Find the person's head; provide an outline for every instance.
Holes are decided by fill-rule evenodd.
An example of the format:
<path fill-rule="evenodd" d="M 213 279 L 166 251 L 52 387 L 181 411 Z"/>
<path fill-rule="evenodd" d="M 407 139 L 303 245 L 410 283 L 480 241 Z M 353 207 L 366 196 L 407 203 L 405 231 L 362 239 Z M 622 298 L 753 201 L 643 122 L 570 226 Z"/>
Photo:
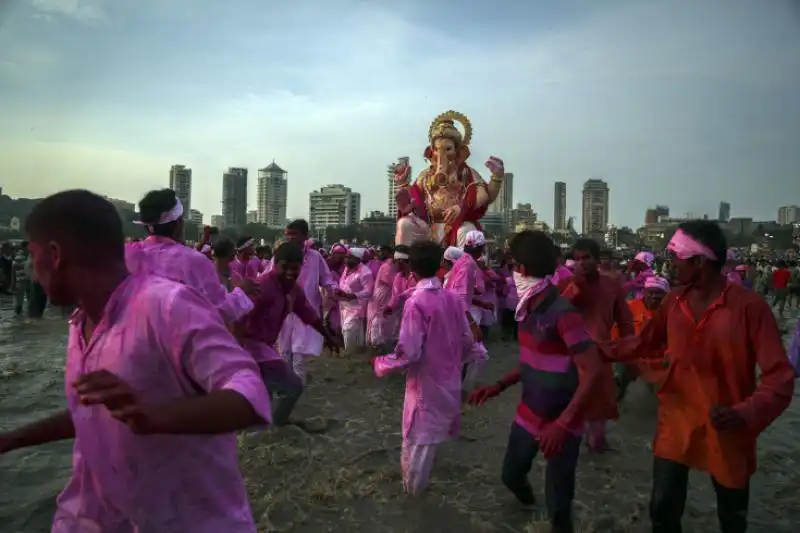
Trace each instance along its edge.
<path fill-rule="evenodd" d="M 600 250 L 599 257 L 599 266 L 604 270 L 613 270 L 615 266 L 613 262 L 613 252 L 609 249 L 605 248 Z"/>
<path fill-rule="evenodd" d="M 367 248 L 367 250 L 366 248 L 362 257 L 362 262 L 363 264 L 367 264 L 373 259 L 375 255 L 373 251 L 371 249 Z"/>
<path fill-rule="evenodd" d="M 395 264 L 402 273 L 408 274 L 409 270 L 409 247 L 404 245 L 397 245 L 394 250 L 393 259 L 392 259 Z"/>
<path fill-rule="evenodd" d="M 364 248 L 356 247 L 352 247 L 348 249 L 348 250 L 344 260 L 346 266 L 350 269 L 355 269 L 362 263 L 365 252 Z"/>
<path fill-rule="evenodd" d="M 510 241 L 509 250 L 514 262 L 514 272 L 524 277 L 542 278 L 553 275 L 557 266 L 556 248 L 548 235 L 543 232 L 526 230 L 516 234 Z"/>
<path fill-rule="evenodd" d="M 715 275 L 719 275 L 726 262 L 726 255 L 727 245 L 725 237 L 719 226 L 714 222 L 706 220 L 691 220 L 681 224 L 668 244 L 667 249 L 673 256 L 672 262 L 678 283 L 682 285 L 701 284 Z"/>
<path fill-rule="evenodd" d="M 296 219 L 288 224 L 284 230 L 284 234 L 287 239 L 302 244 L 307 240 L 309 232 L 308 222 L 303 219 Z"/>
<path fill-rule="evenodd" d="M 253 238 L 249 236 L 242 236 L 237 240 L 236 245 L 237 249 L 237 253 L 241 258 L 246 260 L 251 258 L 255 252 L 255 242 Z"/>
<path fill-rule="evenodd" d="M 385 245 L 379 248 L 378 252 L 377 257 L 380 261 L 384 261 L 392 257 L 393 253 L 392 247 Z"/>
<path fill-rule="evenodd" d="M 590 277 L 597 273 L 600 251 L 599 243 L 591 239 L 578 239 L 572 247 L 572 259 L 575 263 L 575 270 L 577 274 Z"/>
<path fill-rule="evenodd" d="M 294 241 L 287 241 L 276 248 L 273 255 L 273 265 L 272 272 L 286 285 L 290 285 L 295 283 L 301 270 L 304 257 L 304 249 L 302 243 Z"/>
<path fill-rule="evenodd" d="M 557 263 L 557 267 L 563 265 L 565 260 L 562 249 L 559 245 L 555 244 L 554 245 L 554 251 Z"/>
<path fill-rule="evenodd" d="M 781 259 L 782 260 L 778 260 L 776 264 L 777 268 L 782 269 L 788 268 L 787 267 L 787 263 L 785 260 Z"/>
<path fill-rule="evenodd" d="M 480 230 L 471 230 L 465 235 L 463 251 L 477 260 L 483 255 L 485 248 L 485 236 Z"/>
<path fill-rule="evenodd" d="M 88 290 L 100 287 L 96 281 L 104 275 L 125 271 L 125 248 L 122 222 L 114 205 L 102 197 L 86 190 L 68 190 L 50 196 L 35 205 L 25 221 L 25 230 L 28 236 L 28 248 L 32 257 L 33 267 L 36 277 L 53 304 L 59 306 L 70 306 L 78 303 Z"/>
<path fill-rule="evenodd" d="M 452 268 L 455 262 L 463 256 L 464 252 L 460 249 L 453 246 L 451 246 L 444 250 L 442 261 L 442 266 L 448 273 Z"/>
<path fill-rule="evenodd" d="M 171 189 L 162 189 L 148 192 L 138 203 L 141 223 L 145 226 L 149 234 L 173 239 L 177 241 L 182 240 L 184 227 L 183 207 L 177 198 L 175 191 Z"/>
<path fill-rule="evenodd" d="M 652 268 L 655 258 L 652 253 L 643 251 L 636 254 L 632 263 L 631 269 L 633 273 L 638 274 L 646 271 Z"/>
<path fill-rule="evenodd" d="M 236 246 L 232 240 L 227 238 L 223 238 L 214 243 L 212 249 L 212 255 L 215 262 L 220 266 L 227 266 L 236 258 Z"/>
<path fill-rule="evenodd" d="M 659 308 L 663 300 L 670 290 L 669 282 L 665 278 L 658 276 L 653 276 L 646 279 L 643 292 L 643 303 L 648 310 L 655 310 Z"/>
<path fill-rule="evenodd" d="M 255 251 L 256 255 L 259 259 L 266 260 L 270 260 L 272 256 L 272 250 L 270 246 L 266 245 L 262 245 L 257 247 Z"/>
<path fill-rule="evenodd" d="M 436 243 L 428 241 L 419 241 L 412 244 L 408 249 L 409 261 L 409 269 L 413 273 L 420 279 L 431 278 L 436 276 L 442 262 L 443 252 L 441 246 Z"/>
<path fill-rule="evenodd" d="M 327 261 L 329 268 L 333 268 L 334 270 L 338 270 L 344 262 L 344 259 L 347 253 L 346 247 L 340 244 L 335 244 L 331 247 Z"/>
<path fill-rule="evenodd" d="M 28 241 L 22 241 L 19 245 L 17 251 L 23 255 L 26 256 L 28 255 Z"/>

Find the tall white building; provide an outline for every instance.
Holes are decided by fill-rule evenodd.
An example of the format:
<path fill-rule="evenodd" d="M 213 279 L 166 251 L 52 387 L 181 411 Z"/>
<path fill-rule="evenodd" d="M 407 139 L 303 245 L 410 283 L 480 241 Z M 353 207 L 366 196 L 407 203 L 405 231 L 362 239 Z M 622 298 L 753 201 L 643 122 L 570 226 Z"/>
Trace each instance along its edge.
<path fill-rule="evenodd" d="M 566 203 L 567 197 L 567 186 L 565 182 L 559 182 L 555 182 L 554 191 L 554 220 L 553 229 L 556 231 L 563 231 L 567 229 Z"/>
<path fill-rule="evenodd" d="M 795 223 L 800 221 L 800 207 L 796 205 L 789 206 L 783 206 L 779 208 L 778 213 L 778 218 L 777 222 L 782 225 L 787 225 Z"/>
<path fill-rule="evenodd" d="M 238 228 L 244 226 L 247 222 L 247 191 L 248 169 L 239 167 L 230 167 L 223 174 L 222 213 L 224 221 L 224 227 L 229 228 Z"/>
<path fill-rule="evenodd" d="M 258 223 L 263 224 L 271 228 L 281 228 L 285 225 L 286 217 L 288 182 L 286 172 L 273 161 L 270 165 L 258 170 L 257 201 Z"/>
<path fill-rule="evenodd" d="M 501 187 L 498 196 L 488 209 L 486 214 L 500 215 L 504 229 L 511 229 L 513 226 L 511 213 L 514 208 L 513 197 L 513 185 L 514 173 L 505 173 Z"/>
<path fill-rule="evenodd" d="M 361 195 L 342 185 L 336 184 L 323 187 L 318 191 L 314 191 L 309 194 L 309 224 L 311 228 L 322 229 L 333 226 L 346 226 L 359 224 L 360 219 Z"/>
<path fill-rule="evenodd" d="M 192 169 L 182 165 L 172 165 L 169 174 L 169 188 L 175 191 L 177 197 L 183 205 L 184 213 L 184 219 L 188 218 L 191 207 L 192 175 Z"/>
<path fill-rule="evenodd" d="M 394 174 L 397 163 L 392 163 L 387 166 L 386 172 L 388 184 L 388 205 L 387 214 L 389 217 L 396 218 L 397 214 L 397 205 L 396 200 L 397 186 L 394 180 Z M 409 177 L 413 180 L 413 168 L 409 168 Z"/>
<path fill-rule="evenodd" d="M 591 179 L 586 181 L 583 188 L 582 209 L 582 234 L 601 233 L 605 233 L 607 229 L 609 218 L 609 188 L 606 182 L 600 179 Z"/>

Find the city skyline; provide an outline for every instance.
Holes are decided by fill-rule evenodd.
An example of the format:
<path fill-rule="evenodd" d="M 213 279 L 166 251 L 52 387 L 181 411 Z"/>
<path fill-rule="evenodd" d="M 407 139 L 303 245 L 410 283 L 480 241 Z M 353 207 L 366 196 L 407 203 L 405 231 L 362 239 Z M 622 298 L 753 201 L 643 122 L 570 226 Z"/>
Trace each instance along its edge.
<path fill-rule="evenodd" d="M 192 168 L 192 206 L 207 215 L 219 213 L 220 175 L 229 165 L 257 170 L 273 157 L 291 171 L 287 216 L 308 216 L 307 195 L 328 183 L 341 183 L 361 193 L 364 210 L 387 210 L 386 163 L 408 154 L 416 174 L 423 166 L 428 127 L 434 116 L 450 108 L 466 113 L 475 128 L 469 163 L 488 180 L 483 161 L 497 154 L 515 174 L 515 202 L 532 203 L 541 220 L 553 220 L 552 182 L 566 182 L 568 191 L 566 214 L 582 224 L 580 188 L 591 176 L 602 175 L 613 191 L 609 221 L 636 228 L 644 206 L 665 203 L 676 212 L 716 213 L 721 199 L 734 206 L 734 215 L 773 220 L 777 206 L 800 199 L 800 152 L 792 146 L 800 128 L 800 109 L 794 104 L 800 84 L 800 39 L 790 1 L 755 3 L 742 1 L 674 2 L 533 2 L 496 8 L 471 0 L 454 12 L 447 2 L 431 6 L 417 1 L 401 4 L 305 1 L 287 6 L 246 3 L 220 7 L 215 1 L 124 3 L 99 0 L 17 0 L 4 12 L 0 49 L 0 179 L 10 195 L 36 198 L 64 188 L 83 187 L 113 197 L 137 202 L 146 191 L 164 186 L 164 169 L 178 162 Z M 489 43 L 475 36 L 500 26 L 504 30 Z M 248 187 L 247 205 L 257 207 L 257 186 Z M 261 32 L 241 31 L 258 21 Z"/>

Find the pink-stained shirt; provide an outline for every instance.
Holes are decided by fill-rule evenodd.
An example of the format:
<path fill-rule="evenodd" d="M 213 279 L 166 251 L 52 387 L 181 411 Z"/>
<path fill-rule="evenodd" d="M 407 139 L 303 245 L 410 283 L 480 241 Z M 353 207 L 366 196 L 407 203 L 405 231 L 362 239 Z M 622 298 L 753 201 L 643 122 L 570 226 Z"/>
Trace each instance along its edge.
<path fill-rule="evenodd" d="M 563 265 L 559 265 L 556 269 L 554 276 L 554 280 L 560 281 L 571 278 L 574 274 L 572 270 Z"/>
<path fill-rule="evenodd" d="M 469 311 L 474 321 L 480 325 L 480 310 L 472 304 L 473 299 L 483 291 L 483 277 L 479 268 L 475 261 L 470 255 L 465 253 L 454 263 L 446 282 L 444 288 L 460 297 L 463 304 L 465 312 Z"/>
<path fill-rule="evenodd" d="M 378 272 L 383 263 L 379 260 L 374 258 L 367 262 L 368 267 L 373 276 L 373 280 L 377 278 Z"/>
<path fill-rule="evenodd" d="M 251 256 L 248 260 L 243 261 L 238 257 L 232 261 L 230 267 L 232 271 L 242 278 L 255 280 L 265 270 L 261 259 L 256 256 Z"/>
<path fill-rule="evenodd" d="M 419 280 L 413 272 L 406 275 L 399 271 L 395 276 L 393 281 L 391 298 L 387 306 L 398 319 L 398 329 L 399 327 L 399 318 L 402 314 L 402 307 L 413 292 L 413 290 Z M 400 313 L 396 312 L 400 309 Z"/>
<path fill-rule="evenodd" d="M 387 259 L 380 266 L 375 279 L 374 290 L 367 307 L 367 342 L 372 345 L 380 345 L 392 339 L 396 330 L 399 314 L 386 316 L 383 311 L 388 305 L 392 297 L 392 290 L 394 279 L 398 269 L 393 260 Z"/>
<path fill-rule="evenodd" d="M 500 277 L 491 268 L 485 268 L 479 271 L 484 283 L 484 291 L 475 297 L 480 301 L 492 304 L 492 309 L 487 309 L 479 308 L 480 314 L 480 320 L 479 324 L 482 326 L 490 326 L 495 323 L 497 306 L 497 286 L 501 281 Z"/>
<path fill-rule="evenodd" d="M 323 314 L 327 316 L 329 326 L 337 333 L 341 332 L 341 317 L 337 298 L 332 291 L 322 290 Z M 332 282 L 337 288 L 341 277 L 341 273 L 339 270 L 329 269 Z"/>
<path fill-rule="evenodd" d="M 302 289 L 310 306 L 318 313 L 322 314 L 322 297 L 321 290 L 332 291 L 337 287 L 325 260 L 319 252 L 310 248 L 305 248 L 303 262 L 297 283 Z M 317 356 L 321 355 L 323 344 L 323 337 L 319 332 L 302 322 L 295 314 L 291 313 L 285 320 L 279 336 L 279 342 L 281 349 L 284 353 L 290 353 Z"/>
<path fill-rule="evenodd" d="M 84 316 L 78 310 L 70 321 L 65 376 L 67 403 L 75 429 L 72 476 L 58 499 L 51 533 L 130 533 L 161 532 L 188 533 L 255 533 L 256 531 L 237 457 L 237 439 L 235 433 L 216 435 L 136 435 L 101 405 L 83 406 L 72 383 L 82 374 L 107 369 L 130 384 L 147 404 L 161 404 L 224 390 L 235 391 L 247 399 L 263 420 L 271 420 L 270 401 L 256 363 L 238 344 L 217 313 L 195 289 L 158 276 L 130 275 L 112 294 L 88 344 L 83 339 Z"/>
<path fill-rule="evenodd" d="M 212 262 L 205 255 L 170 238 L 152 235 L 141 241 L 128 243 L 126 247 L 126 264 L 129 271 L 134 274 L 153 274 L 190 286 L 202 294 L 221 314 L 227 323 L 237 322 L 248 310 L 243 304 L 243 299 L 248 297 L 239 287 L 228 293 L 223 286 Z"/>
<path fill-rule="evenodd" d="M 339 306 L 343 331 L 358 325 L 358 320 L 366 318 L 367 306 L 374 289 L 374 282 L 370 268 L 363 264 L 359 264 L 358 266 L 352 269 L 346 267 L 339 281 L 339 289 L 348 294 L 356 296 L 354 300 L 348 300 L 340 299 Z"/>
<path fill-rule="evenodd" d="M 320 320 L 318 311 L 311 307 L 301 287 L 295 283 L 288 289 L 282 284 L 280 279 L 275 273 L 271 272 L 260 277 L 258 282 L 260 291 L 254 302 L 254 309 L 244 320 L 244 332 L 243 345 L 258 363 L 282 359 L 274 347 L 277 341 L 285 319 L 292 313 L 305 325 L 311 325 Z"/>
<path fill-rule="evenodd" d="M 457 437 L 459 432 L 462 384 L 462 368 L 472 355 L 473 338 L 459 297 L 443 289 L 437 277 L 420 280 L 404 306 L 399 339 L 394 353 L 376 358 L 374 367 L 376 375 L 380 377 L 396 371 L 406 370 L 406 387 L 403 414 L 403 439 L 412 444 L 435 444 Z"/>

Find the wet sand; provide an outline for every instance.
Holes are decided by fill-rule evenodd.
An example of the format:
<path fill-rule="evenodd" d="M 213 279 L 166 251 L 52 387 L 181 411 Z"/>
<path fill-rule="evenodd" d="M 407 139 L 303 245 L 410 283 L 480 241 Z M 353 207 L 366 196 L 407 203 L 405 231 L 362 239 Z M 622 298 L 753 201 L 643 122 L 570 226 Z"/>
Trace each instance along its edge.
<path fill-rule="evenodd" d="M 307 431 L 294 426 L 240 435 L 241 461 L 259 531 L 305 533 L 334 531 L 395 533 L 461 531 L 468 533 L 513 532 L 532 533 L 548 531 L 534 513 L 521 512 L 498 478 L 509 426 L 519 394 L 514 388 L 480 408 L 465 408 L 461 439 L 441 446 L 430 493 L 419 499 L 409 499 L 402 494 L 399 465 L 400 429 L 403 383 L 400 375 L 381 380 L 373 376 L 365 355 L 362 361 L 323 357 L 312 363 L 312 380 L 296 414 L 307 421 Z M 645 386 L 636 383 L 623 403 L 621 420 L 612 426 L 610 438 L 615 451 L 599 456 L 582 451 L 575 509 L 580 532 L 615 533 L 646 531 L 652 460 L 651 441 L 655 425 L 655 399 Z M 42 417 L 63 407 L 63 371 L 65 324 L 61 316 L 51 316 L 42 321 L 19 321 L 10 317 L 9 302 L 0 299 L 0 431 Z M 759 440 L 759 471 L 752 482 L 750 533 L 794 533 L 800 520 L 800 405 L 796 402 Z M 0 533 L 35 533 L 48 531 L 56 497 L 70 470 L 70 443 L 59 443 L 0 456 Z M 713 490 L 708 476 L 693 474 L 684 522 L 687 533 L 717 532 Z M 496 379 L 516 364 L 516 346 L 497 342 L 490 345 L 489 381 Z M 530 477 L 542 502 L 543 462 L 539 459 Z"/>

